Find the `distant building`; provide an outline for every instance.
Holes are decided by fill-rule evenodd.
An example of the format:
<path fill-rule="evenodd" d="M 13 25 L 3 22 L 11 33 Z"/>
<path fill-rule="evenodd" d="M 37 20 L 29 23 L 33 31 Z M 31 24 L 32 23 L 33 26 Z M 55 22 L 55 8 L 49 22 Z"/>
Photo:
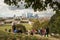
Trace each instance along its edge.
<path fill-rule="evenodd" d="M 4 25 L 4 23 L 5 19 L 1 18 L 0 19 L 0 25 Z"/>
<path fill-rule="evenodd" d="M 38 14 L 36 14 L 35 13 L 34 18 L 39 18 Z"/>
<path fill-rule="evenodd" d="M 0 21 L 0 25 L 4 25 L 4 22 L 2 21 Z"/>
<path fill-rule="evenodd" d="M 26 18 L 26 14 L 22 14 L 22 18 Z"/>
<path fill-rule="evenodd" d="M 3 22 L 6 24 L 11 24 L 13 20 L 14 19 L 7 19 Z"/>
<path fill-rule="evenodd" d="M 27 18 L 33 18 L 33 13 L 27 13 Z"/>

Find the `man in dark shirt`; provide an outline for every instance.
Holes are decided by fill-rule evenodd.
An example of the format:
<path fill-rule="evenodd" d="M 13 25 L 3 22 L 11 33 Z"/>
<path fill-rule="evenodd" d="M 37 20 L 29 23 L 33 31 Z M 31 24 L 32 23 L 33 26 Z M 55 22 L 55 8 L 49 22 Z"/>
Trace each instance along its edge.
<path fill-rule="evenodd" d="M 46 28 L 46 34 L 48 38 L 49 31 L 49 27 Z"/>

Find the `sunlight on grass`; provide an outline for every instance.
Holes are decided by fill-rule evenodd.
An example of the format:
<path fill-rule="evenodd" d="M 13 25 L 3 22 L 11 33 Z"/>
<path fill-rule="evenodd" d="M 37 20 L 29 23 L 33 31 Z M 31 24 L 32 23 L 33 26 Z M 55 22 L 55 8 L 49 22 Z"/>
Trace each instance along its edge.
<path fill-rule="evenodd" d="M 4 26 L 0 26 L 0 30 L 4 31 L 6 29 L 8 30 L 11 29 L 13 28 L 9 25 L 2 25 Z"/>
<path fill-rule="evenodd" d="M 12 26 L 10 25 L 2 25 L 4 26 L 0 26 L 0 30 L 4 31 L 5 29 L 10 30 L 8 29 L 12 29 Z M 22 23 L 26 28 L 27 30 L 31 30 L 32 29 L 32 25 L 31 25 L 27 23 Z"/>
<path fill-rule="evenodd" d="M 31 30 L 32 29 L 32 25 L 31 25 L 27 23 L 22 23 L 26 28 L 27 30 Z"/>

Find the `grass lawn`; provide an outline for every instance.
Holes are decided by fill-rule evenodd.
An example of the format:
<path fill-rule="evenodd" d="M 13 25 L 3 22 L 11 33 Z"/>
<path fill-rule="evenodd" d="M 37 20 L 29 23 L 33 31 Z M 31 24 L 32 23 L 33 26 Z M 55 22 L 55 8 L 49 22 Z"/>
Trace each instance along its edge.
<path fill-rule="evenodd" d="M 32 29 L 32 25 L 31 25 L 27 23 L 22 23 L 26 28 L 27 30 L 31 30 Z"/>
<path fill-rule="evenodd" d="M 6 35 L 8 36 L 9 34 L 6 32 L 3 31 L 6 29 L 8 30 L 12 28 L 12 26 L 10 25 L 3 25 L 5 26 L 0 26 L 0 36 L 0 40 L 3 39 L 4 40 L 4 37 L 2 39 L 1 37 Z M 35 39 L 37 36 L 37 40 L 39 38 L 42 40 L 49 40 L 47 39 L 56 40 L 54 39 L 59 40 L 56 38 L 52 38 L 40 37 L 40 35 L 34 35 L 36 37 L 32 37 Z M 32 27 L 32 26 L 26 23 L 23 23 L 24 26 L 25 24 L 26 29 L 29 30 L 30 29 L 31 31 Z M 29 38 L 33 36 L 27 36 L 27 38 Z M 10 36 L 13 35 L 12 33 Z M 13 38 L 15 36 L 14 34 Z M 23 40 L 23 38 L 21 39 Z M 25 34 L 25 36 L 26 36 L 26 35 Z M 17 35 L 17 37 L 18 37 L 18 36 Z"/>
<path fill-rule="evenodd" d="M 10 25 L 2 25 L 4 26 L 0 26 L 0 30 L 4 31 L 5 29 L 10 30 L 8 29 L 12 29 L 12 26 Z M 27 30 L 31 30 L 32 28 L 32 26 L 27 23 L 22 23 L 26 28 Z"/>
<path fill-rule="evenodd" d="M 4 26 L 0 26 L 0 30 L 4 31 L 6 29 L 8 30 L 11 29 L 13 28 L 9 25 L 2 25 Z"/>

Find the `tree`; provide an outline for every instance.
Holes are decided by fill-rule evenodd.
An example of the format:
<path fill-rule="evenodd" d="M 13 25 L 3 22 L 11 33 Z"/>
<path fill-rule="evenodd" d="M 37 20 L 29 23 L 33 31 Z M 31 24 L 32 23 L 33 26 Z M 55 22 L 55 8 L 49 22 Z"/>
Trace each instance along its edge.
<path fill-rule="evenodd" d="M 17 24 L 16 27 L 17 30 L 21 30 L 22 32 L 26 32 L 26 30 L 25 26 L 21 24 Z"/>
<path fill-rule="evenodd" d="M 38 20 L 36 20 L 33 25 L 33 29 L 37 30 L 42 28 L 46 28 L 48 25 L 49 21 L 46 21 L 42 22 Z"/>
<path fill-rule="evenodd" d="M 60 35 L 60 11 L 56 11 L 56 14 L 52 16 L 50 22 L 49 21 L 50 32 L 53 33 L 59 33 Z"/>
<path fill-rule="evenodd" d="M 41 4 L 44 3 L 40 0 L 26 0 L 24 1 L 28 4 L 25 6 L 30 7 L 32 4 L 32 8 L 36 11 L 37 10 L 42 10 L 43 5 Z"/>
<path fill-rule="evenodd" d="M 52 7 L 54 9 L 56 8 L 52 6 L 57 5 L 57 8 L 60 9 L 60 3 L 56 2 L 58 1 L 54 2 L 51 0 L 44 0 L 46 1 L 38 0 L 25 0 L 25 4 L 26 2 L 25 7 L 26 8 L 27 8 L 31 6 L 35 11 L 40 10 L 38 11 L 45 10 L 46 10 L 47 5 L 49 4 L 51 8 Z M 4 4 L 5 3 L 9 5 L 13 5 L 17 6 L 18 9 L 19 7 L 18 2 L 22 1 L 20 0 L 4 0 Z M 43 5 L 43 3 L 44 3 L 44 4 Z"/>
<path fill-rule="evenodd" d="M 12 5 L 19 6 L 17 5 L 18 3 L 18 2 L 22 1 L 20 0 L 4 0 L 4 4 L 5 3 L 10 6 Z"/>
<path fill-rule="evenodd" d="M 39 20 L 38 20 L 36 21 L 35 21 L 33 25 L 33 29 L 37 30 L 41 28 Z"/>
<path fill-rule="evenodd" d="M 41 26 L 42 27 L 47 28 L 45 27 L 49 27 L 48 26 L 49 21 L 45 21 L 40 24 Z"/>

